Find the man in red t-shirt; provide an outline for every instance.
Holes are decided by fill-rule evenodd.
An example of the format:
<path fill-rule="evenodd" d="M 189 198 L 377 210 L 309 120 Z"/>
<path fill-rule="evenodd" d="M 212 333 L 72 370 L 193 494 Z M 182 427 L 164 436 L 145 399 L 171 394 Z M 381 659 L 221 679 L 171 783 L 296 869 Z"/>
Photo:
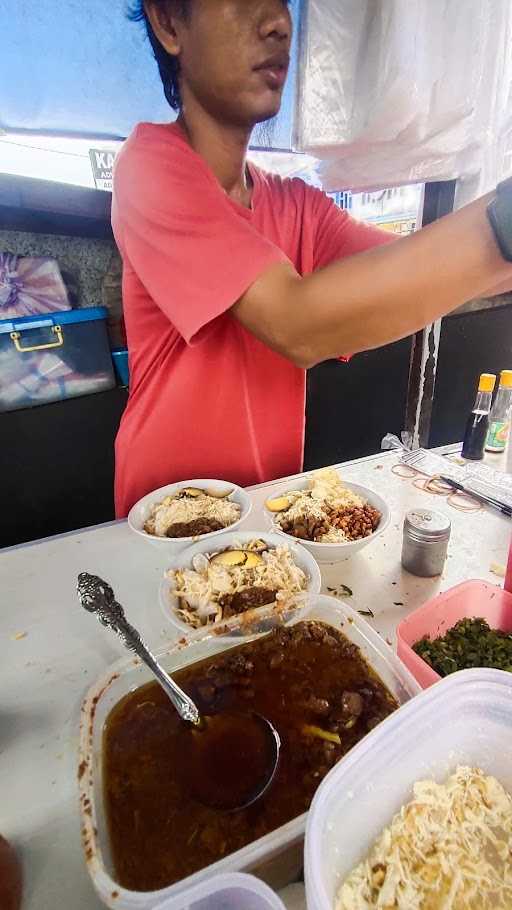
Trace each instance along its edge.
<path fill-rule="evenodd" d="M 388 245 L 391 235 L 352 220 L 323 194 L 298 180 L 284 180 L 264 173 L 245 160 L 253 125 L 277 114 L 289 61 L 291 22 L 286 0 L 146 0 L 138 15 L 144 17 L 169 103 L 180 113 L 176 125 L 140 124 L 126 142 L 116 162 L 112 219 L 115 236 L 123 257 L 123 297 L 130 358 L 130 396 L 116 442 L 116 511 L 120 517 L 146 492 L 176 480 L 197 477 L 218 477 L 245 485 L 297 472 L 302 467 L 306 368 L 321 361 L 378 346 L 406 336 L 512 275 L 511 269 L 501 256 L 486 217 L 486 198 L 407 238 Z"/>

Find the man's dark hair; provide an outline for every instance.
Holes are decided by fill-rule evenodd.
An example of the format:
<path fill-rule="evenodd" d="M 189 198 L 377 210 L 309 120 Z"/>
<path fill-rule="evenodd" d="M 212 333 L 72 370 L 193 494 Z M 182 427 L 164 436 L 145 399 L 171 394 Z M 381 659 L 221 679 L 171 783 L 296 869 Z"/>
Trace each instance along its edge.
<path fill-rule="evenodd" d="M 181 108 L 181 98 L 179 86 L 179 62 L 177 58 L 166 51 L 156 36 L 146 13 L 143 0 L 133 0 L 128 15 L 130 20 L 144 22 L 149 40 L 157 63 L 166 98 L 171 107 L 178 112 Z M 172 2 L 179 15 L 186 16 L 191 0 L 153 0 L 163 6 Z"/>

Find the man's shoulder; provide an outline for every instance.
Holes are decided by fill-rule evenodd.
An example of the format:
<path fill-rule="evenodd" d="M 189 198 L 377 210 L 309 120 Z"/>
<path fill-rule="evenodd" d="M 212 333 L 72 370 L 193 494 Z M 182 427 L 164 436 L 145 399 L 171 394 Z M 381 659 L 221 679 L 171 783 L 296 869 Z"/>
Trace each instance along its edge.
<path fill-rule="evenodd" d="M 286 208 L 299 209 L 303 216 L 307 214 L 314 216 L 325 206 L 325 202 L 329 201 L 327 196 L 322 191 L 307 183 L 301 177 L 284 177 L 276 173 L 270 172 L 257 168 L 258 179 L 263 187 L 269 204 Z"/>
<path fill-rule="evenodd" d="M 171 183 L 175 186 L 188 181 L 198 167 L 195 154 L 186 141 L 177 124 L 157 124 L 144 122 L 138 124 L 125 141 L 116 158 L 114 169 L 114 192 L 119 193 L 120 188 L 128 189 L 133 193 L 136 187 L 146 187 L 148 182 L 159 185 Z"/>
<path fill-rule="evenodd" d="M 314 188 L 310 186 L 300 177 L 294 177 L 282 176 L 275 172 L 268 171 L 258 166 L 257 168 L 253 163 L 252 167 L 257 173 L 260 180 L 265 186 L 268 192 L 273 195 L 280 195 L 292 198 L 304 199 L 312 193 L 318 192 Z"/>
<path fill-rule="evenodd" d="M 191 151 L 178 126 L 174 123 L 162 124 L 142 122 L 136 125 L 125 141 L 115 161 L 125 161 L 132 158 L 138 157 L 143 154 L 163 154 L 167 156 L 175 152 L 182 152 Z"/>

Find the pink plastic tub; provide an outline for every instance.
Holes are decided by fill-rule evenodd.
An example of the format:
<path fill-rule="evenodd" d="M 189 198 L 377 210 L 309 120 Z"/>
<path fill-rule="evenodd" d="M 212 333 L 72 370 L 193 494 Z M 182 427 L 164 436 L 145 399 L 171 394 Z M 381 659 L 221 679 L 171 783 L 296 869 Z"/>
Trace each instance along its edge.
<path fill-rule="evenodd" d="M 397 629 L 397 654 L 423 688 L 427 688 L 442 678 L 412 650 L 412 645 L 426 635 L 432 638 L 441 637 L 462 618 L 485 618 L 491 628 L 512 632 L 512 594 L 484 581 L 472 580 L 463 583 L 434 598 L 416 610 L 408 617 L 400 623 Z"/>

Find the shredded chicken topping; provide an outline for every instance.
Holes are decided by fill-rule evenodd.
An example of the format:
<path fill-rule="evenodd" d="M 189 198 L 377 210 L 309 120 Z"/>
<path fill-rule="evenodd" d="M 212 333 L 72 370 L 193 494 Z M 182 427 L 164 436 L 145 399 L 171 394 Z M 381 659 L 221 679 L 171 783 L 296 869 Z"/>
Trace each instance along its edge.
<path fill-rule="evenodd" d="M 413 799 L 397 813 L 375 843 L 366 859 L 353 870 L 340 888 L 334 910 L 477 910 L 509 910 L 512 906 L 512 799 L 495 777 L 486 776 L 482 770 L 462 766 L 442 785 L 428 779 L 415 784 Z"/>

